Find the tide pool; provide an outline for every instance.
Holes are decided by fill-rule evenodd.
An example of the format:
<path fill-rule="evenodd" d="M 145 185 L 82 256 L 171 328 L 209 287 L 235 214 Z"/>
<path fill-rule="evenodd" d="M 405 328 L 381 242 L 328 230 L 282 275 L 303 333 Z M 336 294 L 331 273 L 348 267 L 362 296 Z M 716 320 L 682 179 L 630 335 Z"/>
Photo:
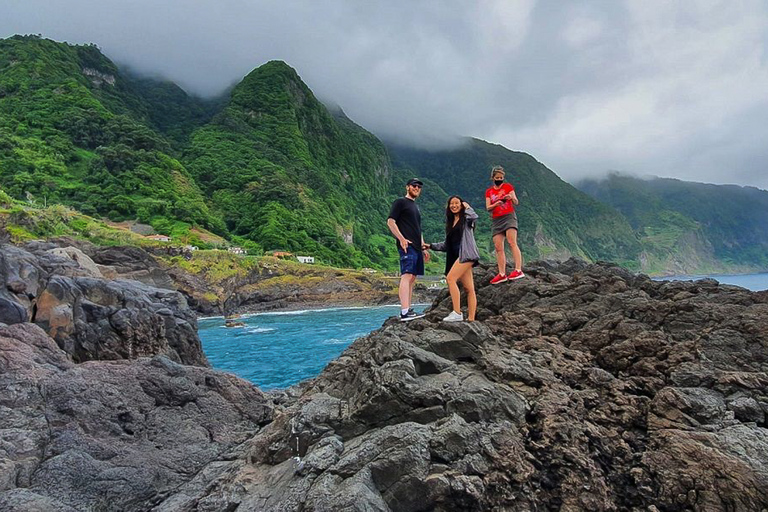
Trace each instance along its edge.
<path fill-rule="evenodd" d="M 717 274 L 709 275 L 687 275 L 667 276 L 654 279 L 662 281 L 679 280 L 695 280 L 707 278 L 715 279 L 722 284 L 727 284 L 739 286 L 754 291 L 768 290 L 768 273 L 758 273 L 756 274 L 730 275 L 721 275 Z"/>
<path fill-rule="evenodd" d="M 220 317 L 199 319 L 199 334 L 205 354 L 215 369 L 231 372 L 254 383 L 263 390 L 288 387 L 302 380 L 317 376 L 330 361 L 339 356 L 351 342 L 379 328 L 386 319 L 399 314 L 399 306 L 391 306 L 335 308 L 312 310 L 261 313 L 242 316 L 238 321 L 245 323 L 244 327 L 224 328 L 224 319 Z"/>

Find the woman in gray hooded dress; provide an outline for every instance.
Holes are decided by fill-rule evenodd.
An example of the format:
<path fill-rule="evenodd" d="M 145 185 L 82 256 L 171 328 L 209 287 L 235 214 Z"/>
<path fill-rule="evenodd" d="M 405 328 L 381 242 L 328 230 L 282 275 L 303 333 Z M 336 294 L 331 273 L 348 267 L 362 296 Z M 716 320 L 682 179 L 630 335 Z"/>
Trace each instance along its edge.
<path fill-rule="evenodd" d="M 472 269 L 478 264 L 479 255 L 474 236 L 475 223 L 478 216 L 470 205 L 462 200 L 459 196 L 451 196 L 448 201 L 446 209 L 446 238 L 444 242 L 425 244 L 425 248 L 447 253 L 445 271 L 446 279 L 452 301 L 453 311 L 442 320 L 448 322 L 459 322 L 464 320 L 460 307 L 460 294 L 458 286 L 459 281 L 464 288 L 467 295 L 467 321 L 474 321 L 477 307 L 477 300 L 474 285 Z"/>

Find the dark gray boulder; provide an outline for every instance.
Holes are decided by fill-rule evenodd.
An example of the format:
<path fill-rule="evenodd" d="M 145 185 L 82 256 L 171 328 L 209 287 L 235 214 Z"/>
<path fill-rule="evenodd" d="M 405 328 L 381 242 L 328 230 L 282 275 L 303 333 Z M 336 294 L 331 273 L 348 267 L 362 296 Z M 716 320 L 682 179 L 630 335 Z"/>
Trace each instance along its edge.
<path fill-rule="evenodd" d="M 35 256 L 17 247 L 3 243 L 0 247 L 0 322 L 9 324 L 28 321 L 33 314 L 33 301 L 44 282 L 46 274 Z"/>
<path fill-rule="evenodd" d="M 273 407 L 270 401 L 252 385 L 233 376 L 204 368 L 180 365 L 163 356 L 136 360 L 98 361 L 76 364 L 37 326 L 27 323 L 0 328 L 0 427 L 2 462 L 0 466 L 0 492 L 0 502 L 19 507 L 28 499 L 27 507 L 56 510 L 57 504 L 79 510 L 147 510 L 213 461 L 237 458 L 238 447 L 271 420 Z"/>
<path fill-rule="evenodd" d="M 151 287 L 135 281 L 107 280 L 80 277 L 72 278 L 53 276 L 37 298 L 35 322 L 48 332 L 76 361 L 132 358 L 163 354 L 176 361 L 188 364 L 206 365 L 207 361 L 202 351 L 196 331 L 196 316 L 186 305 L 185 299 L 177 292 Z"/>
<path fill-rule="evenodd" d="M 196 315 L 189 308 L 183 295 L 175 291 L 154 287 L 131 280 L 94 278 L 94 269 L 82 267 L 83 256 L 79 260 L 71 258 L 71 254 L 83 254 L 80 249 L 67 251 L 50 242 L 28 243 L 28 250 L 8 245 L 0 245 L 0 322 L 8 324 L 32 322 L 43 328 L 77 362 L 90 360 L 127 359 L 163 354 L 175 361 L 187 364 L 207 365 L 197 333 Z M 85 245 L 84 250 L 96 250 Z"/>
<path fill-rule="evenodd" d="M 175 290 L 176 286 L 169 275 L 150 254 L 140 248 L 128 246 L 118 247 L 93 247 L 88 252 L 93 261 L 102 267 L 108 267 L 110 271 L 115 273 L 115 277 L 139 281 L 148 285 L 160 288 Z"/>

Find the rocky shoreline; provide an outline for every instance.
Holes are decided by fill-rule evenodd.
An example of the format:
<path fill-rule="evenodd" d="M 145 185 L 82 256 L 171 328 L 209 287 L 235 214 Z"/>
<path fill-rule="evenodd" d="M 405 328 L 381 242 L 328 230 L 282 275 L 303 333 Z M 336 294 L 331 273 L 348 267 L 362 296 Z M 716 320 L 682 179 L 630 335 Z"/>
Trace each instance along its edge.
<path fill-rule="evenodd" d="M 21 248 L 37 255 L 53 253 L 71 260 L 83 275 L 110 280 L 133 280 L 151 286 L 180 292 L 191 309 L 199 316 L 210 316 L 331 307 L 384 305 L 398 303 L 396 278 L 354 271 L 308 266 L 301 266 L 293 270 L 277 261 L 263 263 L 231 273 L 230 277 L 214 279 L 206 274 L 205 269 L 197 273 L 187 270 L 181 265 L 173 263 L 175 258 L 192 258 L 191 254 L 174 247 L 149 247 L 145 249 L 133 246 L 97 246 L 85 241 L 66 237 L 27 243 Z M 424 283 L 418 283 L 415 290 L 415 299 L 421 303 L 431 303 L 438 291 L 427 287 Z M 238 256 L 229 256 L 233 266 L 237 264 Z"/>
<path fill-rule="evenodd" d="M 707 281 L 659 283 L 611 265 L 569 261 L 561 264 L 533 263 L 525 268 L 528 278 L 498 286 L 485 285 L 493 269 L 482 265 L 475 270 L 479 304 L 477 323 L 440 323 L 450 306 L 446 291 L 440 293 L 424 318 L 405 324 L 395 321 L 358 340 L 317 377 L 286 390 L 264 393 L 242 379 L 207 368 L 195 331 L 196 318 L 181 293 L 121 279 L 107 280 L 83 275 L 84 267 L 41 246 L 24 249 L 0 246 L 0 314 L 0 380 L 0 510 L 308 511 L 341 510 L 401 511 L 500 510 L 762 511 L 768 506 L 768 294 Z"/>

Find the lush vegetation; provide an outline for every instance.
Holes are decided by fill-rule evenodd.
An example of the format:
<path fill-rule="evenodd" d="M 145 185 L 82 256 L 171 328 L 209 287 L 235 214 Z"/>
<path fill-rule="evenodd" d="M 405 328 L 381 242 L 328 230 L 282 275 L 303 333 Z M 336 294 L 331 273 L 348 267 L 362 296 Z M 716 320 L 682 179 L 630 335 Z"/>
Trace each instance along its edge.
<path fill-rule="evenodd" d="M 353 123 L 338 111 L 335 116 L 318 101 L 292 68 L 281 62 L 269 62 L 250 73 L 232 92 L 230 101 L 210 123 L 194 132 L 183 160 L 216 209 L 222 214 L 229 232 L 257 243 L 265 250 L 276 249 L 310 254 L 325 262 L 348 267 L 374 266 L 392 268 L 394 259 L 394 245 L 386 234 L 385 221 L 395 181 L 384 146 L 372 135 Z"/>
<path fill-rule="evenodd" d="M 185 91 L 175 84 L 165 80 L 134 75 L 130 73 L 125 73 L 126 83 L 133 93 L 141 97 L 146 108 L 146 118 L 151 126 L 164 135 L 172 146 L 173 153 L 181 152 L 188 144 L 190 135 L 193 131 L 207 122 L 222 108 L 226 101 L 227 94 L 211 100 L 205 100 L 188 95 Z"/>
<path fill-rule="evenodd" d="M 68 236 L 87 240 L 98 245 L 128 245 L 149 246 L 158 244 L 126 229 L 121 229 L 101 220 L 95 219 L 60 204 L 55 204 L 44 207 L 29 206 L 26 202 L 18 201 L 11 198 L 4 191 L 0 190 L 0 227 L 9 235 L 11 242 L 20 243 L 30 240 L 64 236 Z"/>
<path fill-rule="evenodd" d="M 652 263 L 645 266 L 649 271 L 659 272 L 671 267 L 671 260 L 687 257 L 695 265 L 704 266 L 698 271 L 765 270 L 768 266 L 768 192 L 750 187 L 728 186 L 694 183 L 671 179 L 641 179 L 613 173 L 603 180 L 586 180 L 578 184 L 579 188 L 601 202 L 612 205 L 626 217 L 642 243 L 645 257 Z"/>
<path fill-rule="evenodd" d="M 152 129 L 147 114 L 151 109 L 95 46 L 73 46 L 31 36 L 0 40 L 0 185 L 13 197 L 43 204 L 59 203 L 71 206 L 86 214 L 99 214 L 114 220 L 134 218 L 150 223 L 181 221 L 222 232 L 225 224 L 211 213 L 201 192 L 182 164 L 170 155 L 170 144 L 163 136 Z"/>
<path fill-rule="evenodd" d="M 234 243 L 257 255 L 278 249 L 313 256 L 320 262 L 342 267 L 397 269 L 396 246 L 384 223 L 392 200 L 404 193 L 405 180 L 416 175 L 426 182 L 419 202 L 427 242 L 442 239 L 446 193 L 463 195 L 481 214 L 477 239 L 485 258 L 493 259 L 489 215 L 484 213 L 484 194 L 492 165 L 502 165 L 519 193 L 520 245 L 527 259 L 576 256 L 591 260 L 612 260 L 630 268 L 657 271 L 684 266 L 715 268 L 720 264 L 753 268 L 768 266 L 768 204 L 765 191 L 660 180 L 645 182 L 616 177 L 603 184 L 585 183 L 582 194 L 529 155 L 471 138 L 452 150 L 430 151 L 383 145 L 377 138 L 348 119 L 340 109 L 324 107 L 292 68 L 282 62 L 270 62 L 254 70 L 227 94 L 208 102 L 190 96 L 172 83 L 122 72 L 93 45 L 68 45 L 29 35 L 0 40 L 0 195 L 7 231 L 15 241 L 66 234 L 105 243 L 142 243 L 140 238 L 94 218 L 145 223 L 180 242 L 208 249 Z M 427 267 L 430 273 L 442 272 L 440 256 Z M 687 264 L 679 254 L 691 254 Z M 207 264 L 202 252 L 198 264 Z"/>

